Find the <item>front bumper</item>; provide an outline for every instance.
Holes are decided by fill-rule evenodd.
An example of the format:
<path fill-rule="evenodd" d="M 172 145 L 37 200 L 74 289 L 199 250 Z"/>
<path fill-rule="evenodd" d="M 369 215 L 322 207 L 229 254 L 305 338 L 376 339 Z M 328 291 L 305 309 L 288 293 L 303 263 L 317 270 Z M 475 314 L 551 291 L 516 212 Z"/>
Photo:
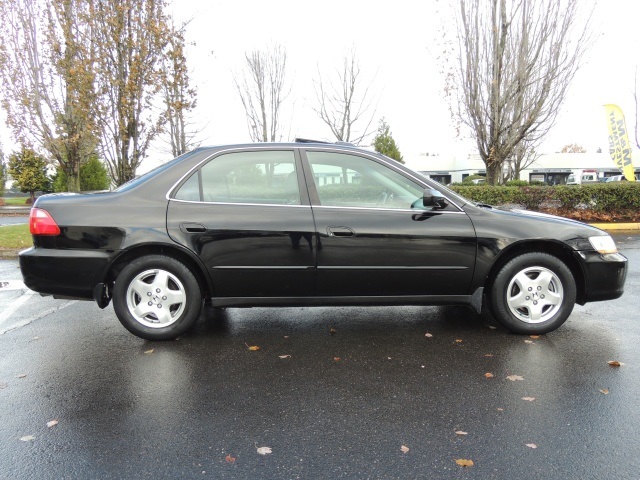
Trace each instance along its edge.
<path fill-rule="evenodd" d="M 608 300 L 619 298 L 624 293 L 624 285 L 626 278 L 628 266 L 628 262 L 626 257 L 619 253 L 613 254 L 601 254 L 597 252 L 582 251 L 576 253 L 583 268 L 585 279 L 585 294 L 584 303 L 588 302 Z"/>
<path fill-rule="evenodd" d="M 103 282 L 111 257 L 108 253 L 96 250 L 63 250 L 32 247 L 19 253 L 19 263 L 25 285 L 32 290 L 42 294 L 85 299 L 93 299 L 93 290 L 96 285 Z"/>

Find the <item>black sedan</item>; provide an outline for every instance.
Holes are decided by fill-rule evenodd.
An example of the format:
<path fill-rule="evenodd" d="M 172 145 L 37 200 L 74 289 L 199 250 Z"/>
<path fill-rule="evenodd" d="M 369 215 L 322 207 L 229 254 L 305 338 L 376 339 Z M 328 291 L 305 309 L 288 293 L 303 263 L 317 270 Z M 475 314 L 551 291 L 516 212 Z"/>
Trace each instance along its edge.
<path fill-rule="evenodd" d="M 575 221 L 523 211 L 504 211 L 473 202 L 379 154 L 346 145 L 300 142 L 198 148 L 108 193 L 47 195 L 39 198 L 31 211 L 30 227 L 35 246 L 20 253 L 20 266 L 26 286 L 39 293 L 61 298 L 94 299 L 103 309 L 112 300 L 119 321 L 133 334 L 152 340 L 173 339 L 188 330 L 197 319 L 206 299 L 215 307 L 365 305 L 467 305 L 479 312 L 485 309 L 507 328 L 517 333 L 540 334 L 556 329 L 568 318 L 575 304 L 621 297 L 628 265 L 608 233 Z"/>

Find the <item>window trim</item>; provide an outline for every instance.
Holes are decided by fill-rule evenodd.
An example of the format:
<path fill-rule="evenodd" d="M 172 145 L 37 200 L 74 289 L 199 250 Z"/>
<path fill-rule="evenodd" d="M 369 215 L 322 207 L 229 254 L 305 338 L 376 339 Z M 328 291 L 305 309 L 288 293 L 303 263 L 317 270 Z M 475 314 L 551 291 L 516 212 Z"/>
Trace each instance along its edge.
<path fill-rule="evenodd" d="M 206 157 L 191 168 L 175 182 L 167 192 L 165 198 L 169 201 L 185 203 L 202 204 L 269 206 L 306 207 L 311 205 L 308 193 L 308 186 L 305 192 L 300 185 L 306 185 L 300 153 L 299 149 L 293 146 L 281 147 L 274 146 L 270 148 L 266 148 L 262 146 L 257 146 L 253 147 L 237 147 L 227 148 L 217 151 Z M 223 155 L 234 153 L 243 153 L 246 152 L 289 152 L 293 153 L 294 163 L 300 199 L 300 204 L 296 205 L 289 205 L 278 203 L 249 203 L 206 201 L 203 194 L 201 168 L 208 163 Z M 201 201 L 176 199 L 175 196 L 179 190 L 184 184 L 194 173 L 198 173 L 198 177 Z"/>
<path fill-rule="evenodd" d="M 423 188 L 433 188 L 442 193 L 441 190 L 427 182 L 418 174 L 414 175 L 398 167 L 389 161 L 375 155 L 364 152 L 339 149 L 328 147 L 314 146 L 310 148 L 300 148 L 302 164 L 304 170 L 307 187 L 312 207 L 368 210 L 375 211 L 405 211 L 416 212 L 429 210 L 395 209 L 368 207 L 323 205 L 320 200 L 315 183 L 312 169 L 307 153 L 317 151 L 319 152 L 340 154 L 359 157 L 372 161 L 387 167 L 393 171 L 419 185 Z M 438 212 L 447 213 L 464 213 L 464 211 L 458 203 L 451 200 L 448 195 L 443 195 L 447 200 L 456 210 L 438 210 Z"/>

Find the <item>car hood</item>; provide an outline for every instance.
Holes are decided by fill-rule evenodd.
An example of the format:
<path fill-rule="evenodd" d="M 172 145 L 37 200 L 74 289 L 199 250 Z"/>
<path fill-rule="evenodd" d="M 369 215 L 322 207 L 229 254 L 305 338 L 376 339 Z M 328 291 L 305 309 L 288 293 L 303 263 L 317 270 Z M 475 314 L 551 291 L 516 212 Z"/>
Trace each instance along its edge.
<path fill-rule="evenodd" d="M 463 208 L 474 225 L 479 243 L 496 241 L 502 247 L 496 246 L 499 250 L 507 245 L 522 241 L 539 240 L 563 243 L 576 251 L 587 250 L 593 250 L 589 237 L 608 235 L 605 231 L 579 221 L 557 216 L 510 207 L 495 208 L 487 205 L 469 204 Z"/>
<path fill-rule="evenodd" d="M 518 208 L 507 207 L 507 208 L 494 207 L 495 210 L 509 212 L 516 215 L 527 218 L 537 218 L 565 224 L 572 224 L 578 226 L 582 226 L 598 230 L 598 229 L 580 221 L 568 218 L 550 214 Z"/>

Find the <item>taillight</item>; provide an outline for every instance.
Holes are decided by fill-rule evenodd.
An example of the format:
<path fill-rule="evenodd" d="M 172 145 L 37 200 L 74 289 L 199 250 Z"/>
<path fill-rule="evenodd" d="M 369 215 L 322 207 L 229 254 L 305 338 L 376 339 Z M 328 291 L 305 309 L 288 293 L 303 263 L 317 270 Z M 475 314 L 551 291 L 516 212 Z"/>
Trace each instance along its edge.
<path fill-rule="evenodd" d="M 30 212 L 30 233 L 33 235 L 47 235 L 54 236 L 60 234 L 60 229 L 50 214 L 45 210 L 37 208 L 32 208 Z"/>

